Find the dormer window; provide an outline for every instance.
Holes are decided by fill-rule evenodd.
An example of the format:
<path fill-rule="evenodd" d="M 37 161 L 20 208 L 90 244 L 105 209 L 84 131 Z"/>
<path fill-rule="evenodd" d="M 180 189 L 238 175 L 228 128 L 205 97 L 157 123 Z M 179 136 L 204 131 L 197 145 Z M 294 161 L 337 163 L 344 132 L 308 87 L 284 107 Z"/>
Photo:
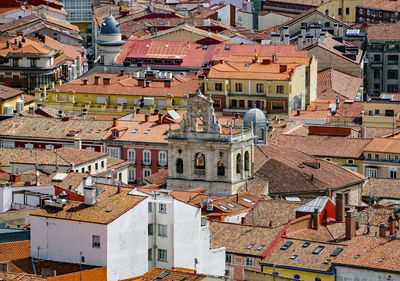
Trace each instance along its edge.
<path fill-rule="evenodd" d="M 114 138 L 118 138 L 119 136 L 118 130 L 113 130 L 112 133 L 112 137 Z"/>
<path fill-rule="evenodd" d="M 79 131 L 80 130 L 69 130 L 68 135 L 69 136 L 74 136 L 78 135 Z"/>

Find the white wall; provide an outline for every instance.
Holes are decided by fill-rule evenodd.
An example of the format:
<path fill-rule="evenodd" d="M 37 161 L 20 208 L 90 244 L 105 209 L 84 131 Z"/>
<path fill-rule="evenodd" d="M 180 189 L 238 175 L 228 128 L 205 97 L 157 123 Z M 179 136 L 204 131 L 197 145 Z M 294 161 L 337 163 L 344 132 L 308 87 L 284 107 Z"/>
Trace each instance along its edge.
<path fill-rule="evenodd" d="M 98 266 L 107 266 L 107 226 L 102 224 L 98 224 L 75 221 L 41 217 L 35 216 L 30 216 L 31 228 L 31 256 L 36 259 L 41 259 L 80 264 L 82 255 L 86 258 L 84 264 Z M 92 248 L 92 235 L 96 235 L 100 236 L 100 248 Z"/>
<path fill-rule="evenodd" d="M 147 265 L 148 243 L 147 230 L 148 220 L 147 211 L 148 213 L 147 204 L 148 200 L 146 199 L 124 214 L 116 220 L 110 223 L 107 227 L 108 242 L 107 245 L 107 280 L 111 281 L 129 278 L 130 277 L 142 275 L 147 272 Z"/>
<path fill-rule="evenodd" d="M 12 199 L 12 187 L 7 185 L 8 186 L 4 186 L 0 187 L 0 212 L 4 212 L 9 210 L 11 209 Z"/>
<path fill-rule="evenodd" d="M 339 281 L 369 281 L 386 280 L 399 281 L 400 279 L 400 274 L 398 274 L 387 272 L 382 272 L 364 269 L 353 268 L 338 266 L 336 266 L 336 280 Z"/>

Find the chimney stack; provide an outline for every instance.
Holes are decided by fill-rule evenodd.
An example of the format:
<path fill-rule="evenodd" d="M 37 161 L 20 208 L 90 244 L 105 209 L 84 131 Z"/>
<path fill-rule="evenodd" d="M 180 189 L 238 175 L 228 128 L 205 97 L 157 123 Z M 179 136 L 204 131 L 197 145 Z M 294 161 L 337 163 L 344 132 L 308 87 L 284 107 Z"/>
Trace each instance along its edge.
<path fill-rule="evenodd" d="M 279 33 L 271 33 L 271 44 L 278 44 L 280 43 L 281 37 Z"/>
<path fill-rule="evenodd" d="M 100 76 L 98 75 L 97 74 L 94 78 L 94 83 L 95 85 L 99 85 Z"/>
<path fill-rule="evenodd" d="M 120 70 L 120 75 L 118 76 L 124 76 L 125 74 L 125 70 L 121 69 L 123 70 Z"/>
<path fill-rule="evenodd" d="M 172 80 L 168 79 L 165 79 L 164 82 L 164 87 L 166 88 L 170 88 L 172 84 Z"/>
<path fill-rule="evenodd" d="M 150 116 L 149 114 L 145 114 L 145 122 L 149 122 Z"/>
<path fill-rule="evenodd" d="M 85 79 L 82 80 L 84 85 L 87 85 L 88 81 L 89 80 L 85 78 Z"/>
<path fill-rule="evenodd" d="M 279 72 L 280 70 L 280 73 L 286 72 L 287 70 L 287 65 L 282 65 L 281 63 L 280 67 Z"/>
<path fill-rule="evenodd" d="M 389 218 L 389 233 L 392 237 L 395 233 L 395 228 L 396 228 L 395 224 L 395 220 L 394 220 L 391 218 Z"/>
<path fill-rule="evenodd" d="M 306 26 L 301 26 L 301 34 L 304 38 L 306 35 Z"/>
<path fill-rule="evenodd" d="M 94 205 L 96 202 L 96 188 L 92 185 L 88 186 L 84 186 L 84 204 L 90 206 Z"/>
<path fill-rule="evenodd" d="M 104 77 L 103 80 L 103 85 L 110 85 L 110 82 L 111 78 L 109 77 Z"/>
<path fill-rule="evenodd" d="M 118 119 L 119 118 L 115 117 L 113 119 L 113 127 L 117 127 L 118 125 Z"/>
<path fill-rule="evenodd" d="M 346 232 L 345 234 L 346 240 L 349 240 L 353 238 L 356 234 L 356 221 L 355 212 L 354 210 L 352 211 L 348 211 L 346 212 L 345 225 L 346 223 L 345 228 Z"/>
<path fill-rule="evenodd" d="M 158 123 L 161 124 L 163 123 L 163 115 L 164 114 L 160 113 L 158 115 Z"/>
<path fill-rule="evenodd" d="M 298 50 L 302 50 L 304 45 L 303 39 L 303 35 L 298 35 L 298 42 L 297 40 L 298 46 Z"/>
<path fill-rule="evenodd" d="M 141 108 L 139 107 L 137 108 L 136 109 L 136 114 L 140 113 Z"/>
<path fill-rule="evenodd" d="M 339 24 L 338 27 L 338 35 L 339 37 L 343 37 L 344 35 L 344 29 L 343 24 Z"/>
<path fill-rule="evenodd" d="M 379 237 L 386 237 L 386 228 L 385 224 L 380 224 L 379 231 Z"/>
<path fill-rule="evenodd" d="M 336 196 L 336 222 L 343 222 L 345 217 L 345 199 L 344 194 L 340 193 L 337 193 Z"/>
<path fill-rule="evenodd" d="M 75 139 L 74 140 L 74 148 L 76 149 L 80 149 L 78 150 L 82 149 L 82 140 L 79 138 Z"/>
<path fill-rule="evenodd" d="M 145 79 L 143 78 L 139 78 L 138 81 L 138 86 L 140 87 L 144 87 L 145 85 Z"/>
<path fill-rule="evenodd" d="M 284 37 L 284 45 L 289 45 L 290 43 L 290 35 L 289 34 L 285 34 Z"/>
<path fill-rule="evenodd" d="M 312 225 L 313 229 L 318 230 L 319 226 L 319 213 L 318 208 L 315 208 L 313 213 L 312 214 Z"/>

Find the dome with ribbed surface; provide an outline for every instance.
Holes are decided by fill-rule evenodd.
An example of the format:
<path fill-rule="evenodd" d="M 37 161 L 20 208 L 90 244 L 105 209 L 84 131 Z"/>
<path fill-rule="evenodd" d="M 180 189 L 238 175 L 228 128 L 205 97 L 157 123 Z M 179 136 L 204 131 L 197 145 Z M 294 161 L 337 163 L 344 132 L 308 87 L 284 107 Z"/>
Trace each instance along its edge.
<path fill-rule="evenodd" d="M 257 108 L 253 108 L 246 112 L 245 116 L 244 114 L 243 123 L 244 127 L 251 127 L 251 122 L 253 122 L 253 126 L 267 124 L 267 120 L 264 113 L 259 109 Z"/>
<path fill-rule="evenodd" d="M 119 24 L 112 15 L 110 12 L 110 15 L 103 21 L 101 29 L 100 34 L 116 34 L 120 33 L 120 28 Z"/>

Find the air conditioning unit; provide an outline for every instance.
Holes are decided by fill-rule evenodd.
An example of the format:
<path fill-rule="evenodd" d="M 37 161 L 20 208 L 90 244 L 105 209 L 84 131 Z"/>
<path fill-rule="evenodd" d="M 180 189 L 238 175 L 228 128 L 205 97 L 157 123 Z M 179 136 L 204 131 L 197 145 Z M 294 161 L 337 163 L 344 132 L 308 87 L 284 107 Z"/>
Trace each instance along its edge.
<path fill-rule="evenodd" d="M 18 100 L 16 103 L 16 109 L 17 113 L 20 113 L 24 111 L 24 101 L 22 100 Z"/>
<path fill-rule="evenodd" d="M 209 204 L 206 205 L 206 210 L 209 211 L 213 211 L 214 209 L 213 205 Z"/>
<path fill-rule="evenodd" d="M 14 111 L 14 107 L 11 105 L 6 105 L 4 108 L 4 115 L 12 115 Z"/>

